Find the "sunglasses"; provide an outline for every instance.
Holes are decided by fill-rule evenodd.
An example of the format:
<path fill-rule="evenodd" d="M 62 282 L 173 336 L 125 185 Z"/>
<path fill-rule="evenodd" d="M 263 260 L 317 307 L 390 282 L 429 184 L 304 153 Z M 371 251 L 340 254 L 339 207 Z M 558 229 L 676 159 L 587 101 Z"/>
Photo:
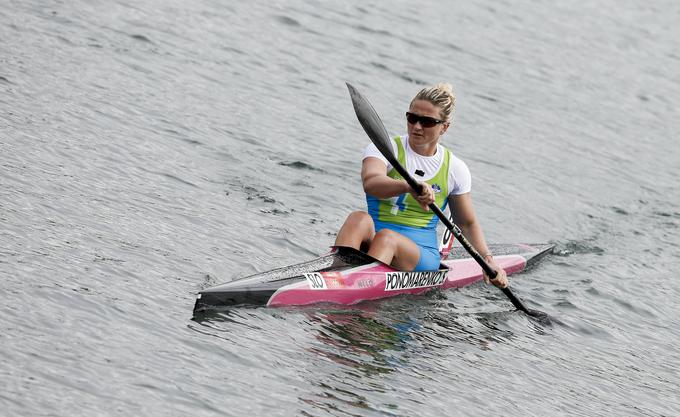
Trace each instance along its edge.
<path fill-rule="evenodd" d="M 430 117 L 417 115 L 416 113 L 406 112 L 406 118 L 409 124 L 413 124 L 414 125 L 419 122 L 423 128 L 430 128 L 435 126 L 438 124 L 446 123 L 442 120 L 437 119 Z"/>

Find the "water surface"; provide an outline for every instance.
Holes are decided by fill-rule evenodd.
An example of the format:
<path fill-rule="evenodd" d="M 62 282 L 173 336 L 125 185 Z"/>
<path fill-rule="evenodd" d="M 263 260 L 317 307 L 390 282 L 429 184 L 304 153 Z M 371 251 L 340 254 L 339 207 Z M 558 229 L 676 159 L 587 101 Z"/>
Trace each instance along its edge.
<path fill-rule="evenodd" d="M 679 176 L 680 56 L 677 50 L 679 8 L 675 2 L 583 1 L 557 5 L 549 2 L 476 2 L 461 4 L 434 2 L 211 2 L 6 2 L 0 12 L 0 279 L 4 301 L 0 307 L 0 403 L 6 415 L 201 415 L 404 416 L 479 415 L 625 415 L 668 416 L 680 414 L 677 392 L 680 364 L 676 276 L 680 254 Z M 364 206 L 359 176 L 361 151 L 368 141 L 356 120 L 344 83 L 352 82 L 373 102 L 391 134 L 404 133 L 403 114 L 412 96 L 425 84 L 450 81 L 457 92 L 457 114 L 444 142 L 472 168 L 475 206 L 490 242 L 553 242 L 556 253 L 511 281 L 515 292 L 528 304 L 558 318 L 564 325 L 542 326 L 513 310 L 501 292 L 482 285 L 420 297 L 403 297 L 351 307 L 241 308 L 192 319 L 194 294 L 210 285 L 314 257 L 326 251 L 347 213 Z"/>

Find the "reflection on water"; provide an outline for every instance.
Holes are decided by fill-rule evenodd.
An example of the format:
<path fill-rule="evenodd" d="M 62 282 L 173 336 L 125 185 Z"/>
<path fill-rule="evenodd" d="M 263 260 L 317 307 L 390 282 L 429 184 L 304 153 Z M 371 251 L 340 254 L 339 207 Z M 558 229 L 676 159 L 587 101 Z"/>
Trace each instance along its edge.
<path fill-rule="evenodd" d="M 349 306 L 321 306 L 270 308 L 233 308 L 197 314 L 189 326 L 193 331 L 215 338 L 213 347 L 217 354 L 231 356 L 232 364 L 273 374 L 271 380 L 304 381 L 304 389 L 296 390 L 295 397 L 304 415 L 316 415 L 320 412 L 330 415 L 411 415 L 421 407 L 431 403 L 431 398 L 452 378 L 469 378 L 471 370 L 484 369 L 508 346 L 515 350 L 527 340 L 527 331 L 519 339 L 515 329 L 532 329 L 536 337 L 549 337 L 553 328 L 540 326 L 520 312 L 504 309 L 499 296 L 482 286 L 474 286 L 461 291 L 437 291 L 424 296 L 406 296 Z M 246 382 L 227 379 L 228 387 Z M 530 343 L 525 349 L 532 351 Z"/>
<path fill-rule="evenodd" d="M 395 356 L 384 352 L 397 352 L 405 350 L 406 344 L 411 338 L 410 331 L 418 327 L 418 323 L 410 319 L 404 322 L 389 323 L 380 320 L 375 310 L 369 308 L 361 310 L 357 309 L 349 310 L 308 312 L 310 322 L 317 324 L 315 331 L 317 339 L 323 342 L 326 347 L 309 347 L 310 351 L 334 361 L 354 368 L 367 375 L 381 374 L 391 372 L 402 364 L 400 360 L 395 360 Z"/>
<path fill-rule="evenodd" d="M 503 326 L 504 322 L 514 320 L 519 313 L 511 311 L 457 314 L 455 306 L 448 302 L 445 295 L 438 293 L 428 297 L 401 297 L 397 300 L 384 300 L 347 308 L 306 310 L 305 315 L 310 325 L 309 330 L 321 344 L 310 344 L 304 350 L 336 364 L 331 374 L 314 376 L 310 382 L 319 389 L 315 394 L 306 393 L 298 398 L 304 403 L 334 415 L 344 415 L 343 409 L 349 406 L 388 415 L 405 413 L 403 401 L 396 392 L 407 391 L 412 407 L 417 407 L 428 402 L 428 395 L 438 393 L 442 376 L 451 374 L 459 361 L 474 365 L 484 357 L 484 353 L 512 340 L 514 335 L 509 326 Z M 419 386 L 418 393 L 411 393 L 411 386 Z"/>
<path fill-rule="evenodd" d="M 305 315 L 312 326 L 310 330 L 321 344 L 310 345 L 306 350 L 320 358 L 329 360 L 339 365 L 330 375 L 324 375 L 311 382 L 319 389 L 314 395 L 305 394 L 298 399 L 316 410 L 322 410 L 330 414 L 335 415 L 349 407 L 354 410 L 377 411 L 384 408 L 395 410 L 399 407 L 392 401 L 382 404 L 376 404 L 369 394 L 374 393 L 382 394 L 390 391 L 390 385 L 385 383 L 389 375 L 402 368 L 408 368 L 408 356 L 403 354 L 412 338 L 411 331 L 419 327 L 417 321 L 407 318 L 400 321 L 392 321 L 383 316 L 377 307 L 380 303 L 368 303 L 359 307 L 328 310 L 308 310 Z M 357 389 L 359 382 L 363 388 Z"/>

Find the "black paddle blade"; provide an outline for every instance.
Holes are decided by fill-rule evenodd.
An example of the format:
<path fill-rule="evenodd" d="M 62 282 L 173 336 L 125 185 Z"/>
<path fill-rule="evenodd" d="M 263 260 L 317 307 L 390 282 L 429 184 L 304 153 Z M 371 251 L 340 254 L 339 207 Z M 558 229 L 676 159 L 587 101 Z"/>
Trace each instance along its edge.
<path fill-rule="evenodd" d="M 536 319 L 540 322 L 545 325 L 550 325 L 555 320 L 551 318 L 548 314 L 541 311 L 527 308 L 524 304 L 520 299 L 516 297 L 509 287 L 501 289 L 515 307 L 519 310 L 525 313 L 529 316 Z"/>
<path fill-rule="evenodd" d="M 357 89 L 350 84 L 346 82 L 358 120 L 369 137 L 378 149 L 393 166 L 396 159 L 393 152 L 391 141 L 382 121 L 369 101 L 359 93 Z"/>
<path fill-rule="evenodd" d="M 545 324 L 550 324 L 552 320 L 550 316 L 546 313 L 538 310 L 532 309 L 527 309 L 526 314 L 533 318 L 534 318 L 541 322 Z"/>
<path fill-rule="evenodd" d="M 562 324 L 560 321 L 553 318 L 546 313 L 538 310 L 532 309 L 527 308 L 521 300 L 515 296 L 515 294 L 511 291 L 509 287 L 500 289 L 505 294 L 514 306 L 518 310 L 523 312 L 533 319 L 534 319 L 542 325 L 547 326 L 551 326 L 553 323 Z"/>
<path fill-rule="evenodd" d="M 556 318 L 547 314 L 547 313 L 537 310 L 529 309 L 526 313 L 528 316 L 535 320 L 542 325 L 552 327 L 554 324 L 562 326 L 566 326 L 563 322 Z"/>

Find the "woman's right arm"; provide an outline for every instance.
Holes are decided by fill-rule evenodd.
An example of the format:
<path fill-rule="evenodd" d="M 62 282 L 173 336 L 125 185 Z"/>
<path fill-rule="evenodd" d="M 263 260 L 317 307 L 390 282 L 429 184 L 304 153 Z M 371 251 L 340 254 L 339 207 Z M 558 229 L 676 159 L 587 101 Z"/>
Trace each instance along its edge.
<path fill-rule="evenodd" d="M 387 167 L 383 161 L 374 157 L 368 157 L 363 160 L 361 175 L 364 191 L 368 194 L 380 199 L 384 199 L 394 197 L 409 192 L 410 188 L 404 180 L 397 180 L 387 176 Z"/>
<path fill-rule="evenodd" d="M 420 195 L 416 194 L 411 188 L 406 181 L 402 179 L 398 180 L 387 176 L 387 167 L 383 161 L 377 158 L 372 157 L 368 157 L 363 160 L 361 174 L 364 191 L 368 194 L 380 199 L 385 199 L 398 196 L 409 192 L 425 210 L 429 211 L 428 205 L 435 201 L 434 191 L 427 183 L 421 182 L 422 190 Z"/>

